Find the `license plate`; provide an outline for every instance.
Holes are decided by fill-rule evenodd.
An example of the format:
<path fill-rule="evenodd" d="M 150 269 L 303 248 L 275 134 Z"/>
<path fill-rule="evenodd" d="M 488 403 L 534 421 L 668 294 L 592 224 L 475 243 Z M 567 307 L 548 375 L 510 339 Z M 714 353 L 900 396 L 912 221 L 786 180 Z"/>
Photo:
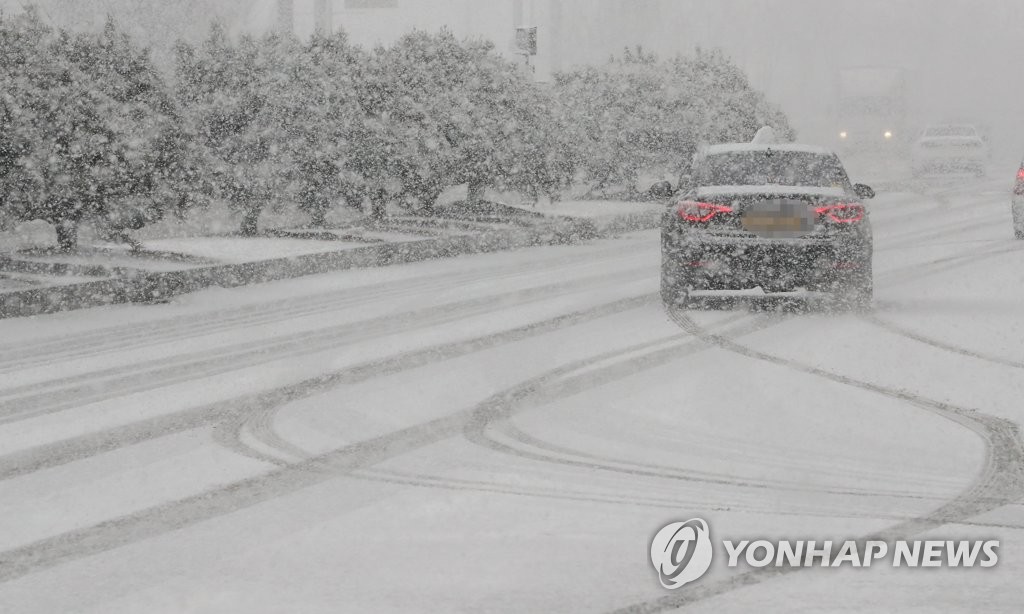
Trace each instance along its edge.
<path fill-rule="evenodd" d="M 771 238 L 795 238 L 805 235 L 814 229 L 814 219 L 809 204 L 805 201 L 782 199 L 759 201 L 749 208 L 742 217 L 742 224 L 745 229 L 760 236 Z"/>

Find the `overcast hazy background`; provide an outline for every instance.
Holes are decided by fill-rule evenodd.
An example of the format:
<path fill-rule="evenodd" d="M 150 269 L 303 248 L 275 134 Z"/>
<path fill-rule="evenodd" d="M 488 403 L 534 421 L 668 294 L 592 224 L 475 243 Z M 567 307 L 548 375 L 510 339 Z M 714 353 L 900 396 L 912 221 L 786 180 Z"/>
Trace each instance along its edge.
<path fill-rule="evenodd" d="M 696 46 L 724 48 L 746 70 L 754 83 L 785 109 L 804 140 L 827 141 L 833 138 L 836 73 L 841 66 L 886 65 L 907 68 L 914 127 L 934 120 L 962 119 L 990 125 L 995 155 L 1009 161 L 1024 153 L 1024 122 L 1021 117 L 1024 98 L 1020 62 L 1024 55 L 1021 0 L 525 0 L 527 21 L 539 21 L 544 13 L 548 32 L 541 31 L 542 45 L 553 45 L 553 69 L 580 63 L 600 62 L 626 45 L 640 45 L 664 55 L 690 51 Z M 59 24 L 95 28 L 108 12 L 117 15 L 139 37 L 154 46 L 155 55 L 166 62 L 173 39 L 180 36 L 194 41 L 202 37 L 212 19 L 223 20 L 233 32 L 266 30 L 273 27 L 274 0 L 41 0 L 46 17 Z M 467 30 L 466 22 L 486 20 L 485 10 L 512 14 L 508 0 L 446 0 L 456 33 Z M 344 23 L 343 9 L 335 9 L 335 27 L 348 28 L 356 41 L 368 44 L 398 35 L 387 21 Z M 0 0 L 0 5 L 14 11 L 24 3 L 18 0 Z M 498 48 L 507 48 L 508 41 L 497 40 Z M 401 0 L 402 6 L 415 4 L 415 0 Z"/>

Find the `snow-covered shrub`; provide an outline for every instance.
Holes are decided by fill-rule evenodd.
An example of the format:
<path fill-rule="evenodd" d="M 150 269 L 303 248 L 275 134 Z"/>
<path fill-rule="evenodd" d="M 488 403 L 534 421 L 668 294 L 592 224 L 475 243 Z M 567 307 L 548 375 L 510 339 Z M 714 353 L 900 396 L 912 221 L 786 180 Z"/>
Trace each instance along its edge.
<path fill-rule="evenodd" d="M 284 96 L 276 95 L 277 103 L 289 119 L 285 148 L 292 166 L 293 188 L 296 192 L 292 197 L 309 216 L 313 226 L 323 226 L 328 211 L 339 202 L 361 210 L 366 193 L 366 184 L 362 176 L 354 172 L 352 158 L 357 151 L 353 141 L 359 136 L 364 113 L 359 104 L 358 93 L 365 79 L 366 55 L 362 50 L 351 45 L 343 32 L 329 35 L 317 35 L 292 54 L 282 75 L 283 81 L 275 86 Z"/>
<path fill-rule="evenodd" d="M 361 105 L 367 112 L 364 134 L 366 156 L 359 171 L 374 186 L 371 196 L 378 210 L 388 198 L 410 201 L 429 210 L 444 190 L 455 185 L 468 184 L 470 202 L 480 199 L 485 186 L 531 192 L 556 192 L 571 175 L 560 156 L 560 136 L 549 96 L 497 53 L 490 42 L 458 39 L 444 29 L 440 33 L 412 32 L 389 47 L 375 49 L 361 92 Z"/>
<path fill-rule="evenodd" d="M 21 16 L 0 16 L 0 221 L 7 224 L 33 220 L 49 221 L 56 228 L 59 246 L 66 251 L 76 248 L 79 224 L 89 219 L 106 233 L 118 236 L 161 218 L 167 211 L 190 204 L 185 185 L 191 183 L 188 139 L 183 135 L 173 105 L 145 50 L 139 49 L 110 20 L 99 34 L 75 34 L 50 28 L 32 10 Z"/>
<path fill-rule="evenodd" d="M 387 47 L 366 51 L 351 45 L 343 33 L 314 36 L 309 42 L 278 34 L 232 40 L 219 25 L 199 47 L 179 43 L 173 93 L 160 78 L 147 55 L 111 22 L 98 34 L 73 34 L 48 28 L 31 11 L 25 16 L 0 19 L 0 225 L 39 219 L 55 224 L 62 247 L 73 248 L 80 222 L 89 219 L 115 237 L 161 218 L 169 211 L 183 212 L 206 197 L 219 197 L 241 215 L 241 234 L 256 235 L 261 211 L 294 204 L 309 215 L 313 225 L 323 225 L 330 208 L 342 204 L 361 209 L 368 200 L 374 217 L 384 216 L 390 203 L 431 210 L 442 191 L 466 183 L 471 204 L 489 187 L 555 199 L 581 173 L 595 190 L 635 185 L 639 172 L 649 168 L 682 169 L 700 143 L 749 139 L 761 125 L 770 124 L 785 136 L 792 136 L 785 117 L 750 86 L 743 72 L 719 52 L 703 52 L 663 61 L 637 49 L 600 67 L 585 67 L 558 75 L 553 88 L 536 84 L 484 40 L 458 40 L 449 31 L 409 33 Z"/>
<path fill-rule="evenodd" d="M 575 160 L 593 191 L 619 188 L 632 191 L 641 170 L 652 168 L 664 168 L 678 172 L 684 169 L 700 144 L 749 140 L 761 125 L 773 125 L 783 137 L 792 137 L 792 131 L 785 116 L 766 101 L 763 94 L 753 89 L 742 71 L 720 52 L 698 50 L 694 56 L 662 60 L 640 49 L 627 49 L 621 57 L 613 58 L 605 65 L 583 67 L 555 75 L 554 94 L 563 104 L 563 125 L 577 145 Z"/>
<path fill-rule="evenodd" d="M 214 25 L 208 39 L 197 49 L 185 44 L 178 45 L 177 97 L 192 129 L 196 132 L 212 163 L 208 171 L 215 194 L 242 215 L 240 233 L 249 236 L 257 233 L 260 213 L 268 206 L 280 206 L 294 179 L 294 167 L 286 146 L 295 129 L 289 90 L 288 67 L 300 46 L 295 39 L 272 34 L 259 39 L 243 37 L 237 41 L 230 40 L 219 25 Z"/>

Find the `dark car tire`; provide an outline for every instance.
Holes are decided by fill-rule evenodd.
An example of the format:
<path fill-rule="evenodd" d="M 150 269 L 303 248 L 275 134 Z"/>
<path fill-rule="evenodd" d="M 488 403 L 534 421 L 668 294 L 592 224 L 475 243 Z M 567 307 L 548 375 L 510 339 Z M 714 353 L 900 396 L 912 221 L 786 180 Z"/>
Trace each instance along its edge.
<path fill-rule="evenodd" d="M 840 282 L 834 293 L 834 297 L 841 308 L 856 311 L 870 310 L 874 298 L 873 287 L 873 279 L 869 268 L 865 273 L 851 277 Z"/>
<path fill-rule="evenodd" d="M 688 280 L 682 277 L 669 263 L 667 259 L 663 256 L 661 271 L 661 278 L 660 291 L 662 301 L 666 307 L 677 308 L 685 305 L 689 290 L 689 284 Z"/>
<path fill-rule="evenodd" d="M 862 311 L 870 309 L 874 297 L 873 286 L 873 265 L 872 250 L 868 247 L 852 258 L 860 263 L 859 267 L 848 271 L 832 281 L 830 293 L 834 302 L 839 309 Z"/>
<path fill-rule="evenodd" d="M 678 283 L 678 281 L 670 277 L 663 271 L 661 278 L 661 298 L 666 307 L 678 307 L 685 304 L 685 300 L 688 293 L 685 287 Z"/>
<path fill-rule="evenodd" d="M 874 297 L 873 290 L 873 281 L 869 279 L 860 282 L 850 290 L 852 290 L 848 295 L 848 303 L 851 309 L 861 311 L 865 311 L 870 309 L 872 305 Z"/>

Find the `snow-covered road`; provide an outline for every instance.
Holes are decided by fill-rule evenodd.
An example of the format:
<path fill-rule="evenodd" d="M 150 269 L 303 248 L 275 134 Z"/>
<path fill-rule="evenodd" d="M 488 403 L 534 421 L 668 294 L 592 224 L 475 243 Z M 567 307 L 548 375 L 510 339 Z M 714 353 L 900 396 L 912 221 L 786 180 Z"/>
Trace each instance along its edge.
<path fill-rule="evenodd" d="M 715 310 L 665 314 L 658 299 L 658 238 L 653 230 L 576 247 L 552 247 L 318 276 L 241 289 L 205 291 L 164 305 L 113 307 L 0 323 L 0 612 L 154 612 L 663 611 L 682 607 L 699 611 L 1024 611 L 1024 470 L 1016 425 L 1024 424 L 1024 243 L 1012 240 L 1006 182 L 972 180 L 882 195 L 871 204 L 876 238 L 876 309 L 872 315 Z M 721 538 L 851 539 L 870 534 L 1001 539 L 1000 562 L 995 569 L 895 570 L 882 568 L 739 574 L 719 558 L 701 583 L 671 593 L 661 588 L 648 560 L 649 539 L 667 521 L 704 517 Z"/>

